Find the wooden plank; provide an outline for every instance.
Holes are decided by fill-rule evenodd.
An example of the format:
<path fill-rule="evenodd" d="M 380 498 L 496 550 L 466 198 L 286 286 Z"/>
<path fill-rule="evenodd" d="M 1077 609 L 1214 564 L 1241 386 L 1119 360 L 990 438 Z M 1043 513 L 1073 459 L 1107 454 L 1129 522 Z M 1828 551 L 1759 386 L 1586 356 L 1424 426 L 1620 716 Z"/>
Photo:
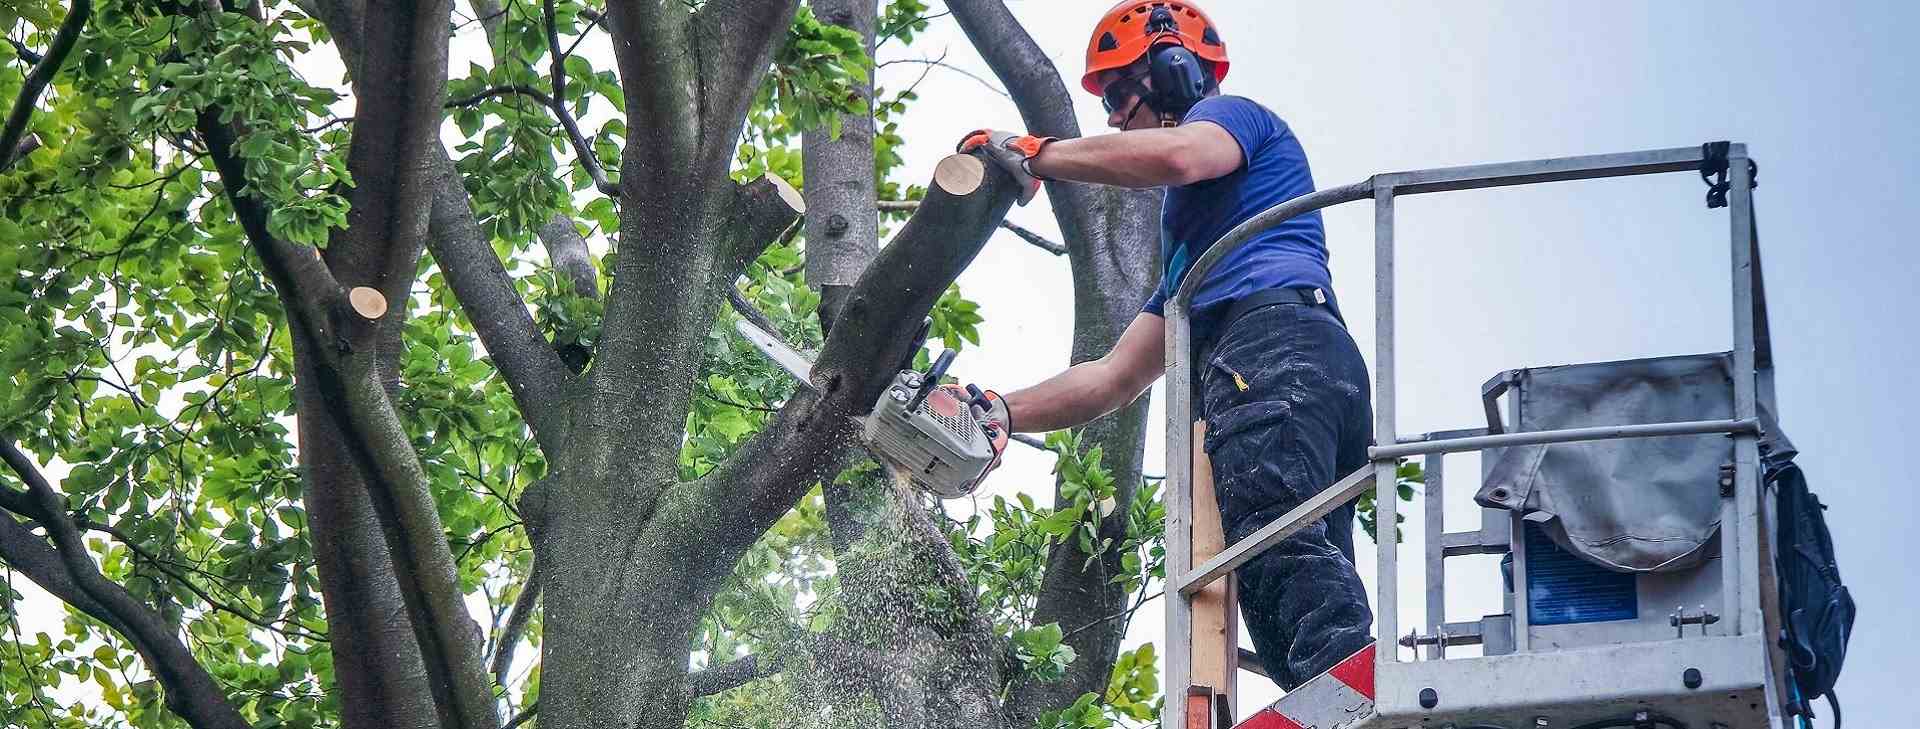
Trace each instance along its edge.
<path fill-rule="evenodd" d="M 1233 577 L 1229 575 L 1192 595 L 1192 684 L 1212 687 L 1230 698 L 1234 693 L 1238 662 L 1238 636 L 1237 599 Z M 1194 561 L 1204 563 L 1225 549 L 1224 532 L 1216 499 L 1210 461 L 1203 447 L 1206 430 L 1205 421 L 1197 421 L 1194 427 L 1192 495 L 1192 544 Z"/>

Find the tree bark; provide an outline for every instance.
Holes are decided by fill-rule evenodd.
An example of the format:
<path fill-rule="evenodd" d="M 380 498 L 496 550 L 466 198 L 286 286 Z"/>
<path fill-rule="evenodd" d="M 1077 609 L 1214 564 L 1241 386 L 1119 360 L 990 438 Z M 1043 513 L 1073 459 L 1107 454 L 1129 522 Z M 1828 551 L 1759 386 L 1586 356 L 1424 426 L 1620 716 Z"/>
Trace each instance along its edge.
<path fill-rule="evenodd" d="M 806 221 L 806 280 L 814 288 L 851 287 L 879 251 L 877 224 L 872 83 L 857 83 L 852 90 L 862 99 L 863 113 L 841 115 L 838 139 L 825 127 L 803 132 L 803 162 L 807 207 L 811 212 Z M 873 51 L 877 9 L 876 0 L 813 0 L 809 5 L 820 20 L 859 33 L 870 57 Z"/>
<path fill-rule="evenodd" d="M 867 474 L 848 484 L 822 478 L 825 508 L 848 614 L 835 634 L 839 643 L 866 646 L 821 663 L 832 682 L 871 694 L 887 727 L 894 729 L 1001 727 L 997 693 L 1001 685 L 991 623 L 978 613 L 969 579 L 916 497 L 895 487 L 888 474 Z M 856 88 L 866 103 L 866 112 L 841 116 L 837 139 L 824 127 L 803 134 L 807 208 L 806 281 L 821 291 L 820 326 L 829 337 L 854 285 L 879 254 L 871 85 Z M 815 0 L 810 4 L 819 19 L 860 33 L 871 56 L 878 5 L 872 0 Z M 838 472 L 867 455 L 864 449 L 848 445 L 827 470 Z"/>
<path fill-rule="evenodd" d="M 345 729 L 434 729 L 440 725 L 426 669 L 379 524 L 363 478 L 348 459 L 345 436 L 321 402 L 326 397 L 311 366 L 317 355 L 307 337 L 295 336 L 295 392 L 300 464 L 305 486 L 304 500 L 328 624 L 329 648 L 336 667 L 336 690 L 341 698 L 341 726 Z M 382 366 L 397 370 L 398 356 L 382 356 Z"/>
<path fill-rule="evenodd" d="M 540 522 L 535 544 L 546 585 L 542 725 L 560 729 L 630 727 L 677 729 L 685 721 L 687 650 L 700 619 L 741 555 L 806 493 L 854 431 L 851 416 L 865 413 L 884 386 L 886 374 L 905 352 L 903 332 L 918 323 L 946 287 L 973 258 L 1014 199 L 1013 181 L 969 155 L 943 161 L 943 169 L 973 170 L 972 188 L 948 191 L 936 184 L 922 209 L 856 285 L 839 328 L 829 338 L 815 369 L 814 389 L 794 396 L 770 424 L 706 476 L 691 483 L 654 485 L 659 504 L 636 515 L 626 495 L 585 479 L 607 477 L 582 468 L 591 462 L 571 458 L 558 464 L 562 485 L 522 511 Z M 720 285 L 732 285 L 730 276 L 707 280 L 706 298 L 717 301 Z M 677 440 L 683 409 L 656 435 Z M 711 324 L 713 308 L 697 310 Z"/>
<path fill-rule="evenodd" d="M 1159 276 L 1158 192 L 1054 181 L 1046 185 L 1068 251 L 1074 282 L 1075 331 L 1071 359 L 1075 364 L 1104 356 L 1139 311 Z M 1068 138 L 1081 136 L 1069 93 L 1056 68 L 1001 0 L 950 0 L 948 8 L 1013 98 L 1031 134 Z M 1037 625 L 1056 622 L 1068 632 L 1125 609 L 1128 595 L 1109 580 L 1121 570 L 1117 549 L 1090 565 L 1076 543 L 1066 542 L 1051 549 L 1034 619 Z M 1069 706 L 1083 693 L 1105 691 L 1127 622 L 1115 620 L 1074 633 L 1067 641 L 1079 656 L 1060 681 L 1019 680 L 1014 684 L 1006 705 L 1021 725 L 1030 723 L 1040 712 Z M 1100 446 L 1117 486 L 1115 514 L 1126 514 L 1140 481 L 1148 398 L 1144 396 L 1130 406 L 1088 425 L 1083 431 L 1087 444 Z M 1124 518 L 1103 520 L 1100 536 L 1121 543 L 1127 530 Z M 1066 505 L 1057 488 L 1055 507 Z"/>

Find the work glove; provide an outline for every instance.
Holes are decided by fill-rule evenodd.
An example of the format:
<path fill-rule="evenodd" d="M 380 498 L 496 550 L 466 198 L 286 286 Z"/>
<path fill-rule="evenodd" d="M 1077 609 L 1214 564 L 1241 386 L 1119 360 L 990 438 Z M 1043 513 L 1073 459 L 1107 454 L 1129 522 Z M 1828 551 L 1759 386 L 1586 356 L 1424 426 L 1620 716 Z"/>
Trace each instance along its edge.
<path fill-rule="evenodd" d="M 1030 162 L 1049 143 L 1057 141 L 1056 137 L 1039 137 L 998 130 L 980 129 L 967 134 L 958 146 L 957 151 L 964 153 L 983 148 L 996 164 L 1014 178 L 1021 186 L 1020 204 L 1025 205 L 1035 196 L 1044 178 L 1032 172 Z"/>
<path fill-rule="evenodd" d="M 1012 432 L 1012 418 L 1005 401 L 997 392 L 990 390 L 980 391 L 980 398 L 973 397 L 968 388 L 957 385 L 943 385 L 942 388 L 969 409 L 978 407 L 982 412 L 989 436 L 989 443 L 994 455 L 991 461 L 969 489 L 973 489 L 1001 464 L 1003 455 L 1009 443 Z"/>

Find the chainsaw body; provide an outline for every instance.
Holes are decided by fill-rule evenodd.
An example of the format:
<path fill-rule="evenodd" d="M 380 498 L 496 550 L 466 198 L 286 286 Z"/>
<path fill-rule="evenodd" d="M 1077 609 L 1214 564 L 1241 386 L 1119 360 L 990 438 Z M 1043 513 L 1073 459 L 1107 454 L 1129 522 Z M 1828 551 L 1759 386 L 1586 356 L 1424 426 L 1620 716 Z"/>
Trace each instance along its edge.
<path fill-rule="evenodd" d="M 915 487 L 944 499 L 959 498 L 969 495 L 995 456 L 983 421 L 966 404 L 938 386 L 937 380 L 914 370 L 902 370 L 882 393 L 871 413 L 862 419 L 861 443 L 908 478 Z"/>
<path fill-rule="evenodd" d="M 957 353 L 947 349 L 925 373 L 912 370 L 912 359 L 908 359 L 883 391 L 869 414 L 860 418 L 860 442 L 916 488 L 942 498 L 960 498 L 970 494 L 995 457 L 985 415 L 986 397 L 976 388 L 968 387 L 972 400 L 964 401 L 939 385 Z M 809 383 L 813 363 L 773 334 L 742 318 L 734 326 L 746 341 L 803 384 Z M 924 322 L 909 351 L 916 352 L 924 345 L 931 320 Z"/>

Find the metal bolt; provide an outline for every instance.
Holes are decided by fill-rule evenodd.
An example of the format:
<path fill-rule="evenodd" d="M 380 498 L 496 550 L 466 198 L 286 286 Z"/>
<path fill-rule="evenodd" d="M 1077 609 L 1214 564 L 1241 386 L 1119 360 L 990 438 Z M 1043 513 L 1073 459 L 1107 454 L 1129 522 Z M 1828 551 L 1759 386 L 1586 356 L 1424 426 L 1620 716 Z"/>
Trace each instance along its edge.
<path fill-rule="evenodd" d="M 898 388 L 891 390 L 892 398 L 897 402 L 905 403 L 909 398 L 909 394 L 905 391 Z"/>
<path fill-rule="evenodd" d="M 1430 687 L 1422 689 L 1417 697 L 1422 708 L 1427 709 L 1432 709 L 1438 705 L 1438 698 L 1437 691 Z"/>
<path fill-rule="evenodd" d="M 1509 493 L 1506 488 L 1495 488 L 1490 495 L 1496 500 L 1504 500 L 1508 497 Z"/>
<path fill-rule="evenodd" d="M 1545 728 L 1550 726 L 1550 720 L 1545 716 L 1538 716 L 1534 718 L 1533 725 L 1538 728 Z"/>

